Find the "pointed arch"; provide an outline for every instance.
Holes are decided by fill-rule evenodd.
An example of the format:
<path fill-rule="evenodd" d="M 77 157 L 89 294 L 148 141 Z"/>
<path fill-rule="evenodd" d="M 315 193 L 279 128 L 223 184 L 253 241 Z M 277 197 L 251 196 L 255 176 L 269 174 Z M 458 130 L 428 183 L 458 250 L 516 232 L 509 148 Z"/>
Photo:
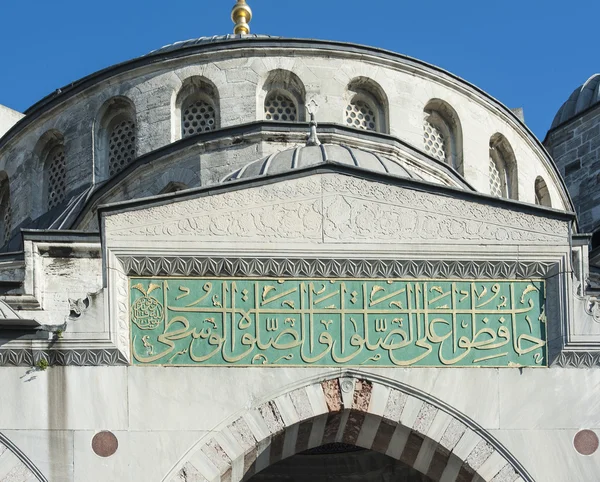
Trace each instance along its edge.
<path fill-rule="evenodd" d="M 458 114 L 452 106 L 443 100 L 435 98 L 429 101 L 424 109 L 424 147 L 426 152 L 439 160 L 448 164 L 455 169 L 462 175 L 464 174 L 463 163 L 463 136 L 461 123 Z"/>
<path fill-rule="evenodd" d="M 282 69 L 277 69 L 269 72 L 257 95 L 258 107 L 258 113 L 262 112 L 263 119 L 268 120 L 284 122 L 304 122 L 306 119 L 306 90 L 304 84 L 296 73 Z"/>
<path fill-rule="evenodd" d="M 491 482 L 521 478 L 526 482 L 534 481 L 524 468 L 495 438 L 469 418 L 438 400 L 409 386 L 377 376 L 352 370 L 347 370 L 330 377 L 319 377 L 291 387 L 288 392 L 267 398 L 237 417 L 226 422 L 198 442 L 164 478 L 162 482 L 178 482 L 193 475 L 196 480 L 230 481 L 234 482 L 246 480 L 256 473 L 281 460 L 311 448 L 337 441 L 383 453 L 403 462 L 435 481 L 481 480 Z"/>
<path fill-rule="evenodd" d="M 212 81 L 205 77 L 201 76 L 193 76 L 184 80 L 182 86 L 177 95 L 175 101 L 175 113 L 174 118 L 179 121 L 178 127 L 175 131 L 175 138 L 180 139 L 204 132 L 211 131 L 220 128 L 220 100 L 218 88 Z"/>
<path fill-rule="evenodd" d="M 375 81 L 366 77 L 357 77 L 348 84 L 347 91 L 347 105 L 344 117 L 344 121 L 347 126 L 356 128 L 384 133 L 389 133 L 389 104 L 387 96 L 382 87 Z"/>

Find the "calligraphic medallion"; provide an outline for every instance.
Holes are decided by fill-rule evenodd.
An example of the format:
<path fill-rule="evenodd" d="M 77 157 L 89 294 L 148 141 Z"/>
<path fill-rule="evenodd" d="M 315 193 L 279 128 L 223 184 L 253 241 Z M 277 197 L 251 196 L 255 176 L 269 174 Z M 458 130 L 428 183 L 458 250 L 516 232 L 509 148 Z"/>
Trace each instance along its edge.
<path fill-rule="evenodd" d="M 136 278 L 129 279 L 131 340 L 134 363 L 161 365 L 248 366 L 252 365 L 275 366 L 456 367 L 490 367 L 547 366 L 545 298 L 545 282 L 541 280 L 462 280 L 203 278 Z"/>

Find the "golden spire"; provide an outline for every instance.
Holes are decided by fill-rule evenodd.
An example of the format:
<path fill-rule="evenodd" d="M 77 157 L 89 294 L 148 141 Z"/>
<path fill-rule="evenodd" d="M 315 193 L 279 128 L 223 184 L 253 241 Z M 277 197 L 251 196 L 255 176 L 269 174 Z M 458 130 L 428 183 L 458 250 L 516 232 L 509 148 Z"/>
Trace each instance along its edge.
<path fill-rule="evenodd" d="M 237 0 L 237 4 L 233 7 L 231 15 L 232 20 L 235 24 L 234 30 L 234 34 L 250 34 L 250 29 L 249 24 L 252 18 L 252 12 L 251 8 L 247 5 L 246 0 Z"/>

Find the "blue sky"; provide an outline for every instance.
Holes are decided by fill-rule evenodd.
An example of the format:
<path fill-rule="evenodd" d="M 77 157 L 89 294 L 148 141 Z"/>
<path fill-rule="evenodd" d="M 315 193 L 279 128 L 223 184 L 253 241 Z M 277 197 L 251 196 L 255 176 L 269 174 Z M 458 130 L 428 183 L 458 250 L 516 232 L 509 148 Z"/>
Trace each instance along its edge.
<path fill-rule="evenodd" d="M 509 0 L 491 2 L 484 0 L 427 1 L 337 0 L 249 0 L 255 15 L 252 25 L 253 32 L 291 37 L 330 39 L 370 45 L 399 52 L 442 67 L 480 87 L 510 107 L 524 107 L 526 122 L 538 137 L 543 138 L 557 110 L 575 88 L 600 69 L 599 45 L 597 32 L 600 15 L 600 0 L 565 1 Z M 97 70 L 140 55 L 166 44 L 200 36 L 230 33 L 232 26 L 229 16 L 234 0 L 144 0 L 106 0 L 99 2 L 56 0 L 52 2 L 5 0 L 0 10 L 3 25 L 0 31 L 0 104 L 22 111 L 50 92 Z"/>

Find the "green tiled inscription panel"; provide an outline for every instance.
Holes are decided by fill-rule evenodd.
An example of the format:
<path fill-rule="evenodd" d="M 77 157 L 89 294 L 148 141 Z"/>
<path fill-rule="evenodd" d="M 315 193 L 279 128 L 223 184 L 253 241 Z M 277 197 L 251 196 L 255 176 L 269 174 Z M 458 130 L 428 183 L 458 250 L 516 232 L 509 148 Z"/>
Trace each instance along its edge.
<path fill-rule="evenodd" d="M 182 278 L 129 278 L 131 338 L 134 363 L 149 365 L 291 366 L 440 367 L 472 367 L 543 366 L 547 365 L 546 350 L 545 283 L 541 280 L 448 280 L 312 279 Z"/>

